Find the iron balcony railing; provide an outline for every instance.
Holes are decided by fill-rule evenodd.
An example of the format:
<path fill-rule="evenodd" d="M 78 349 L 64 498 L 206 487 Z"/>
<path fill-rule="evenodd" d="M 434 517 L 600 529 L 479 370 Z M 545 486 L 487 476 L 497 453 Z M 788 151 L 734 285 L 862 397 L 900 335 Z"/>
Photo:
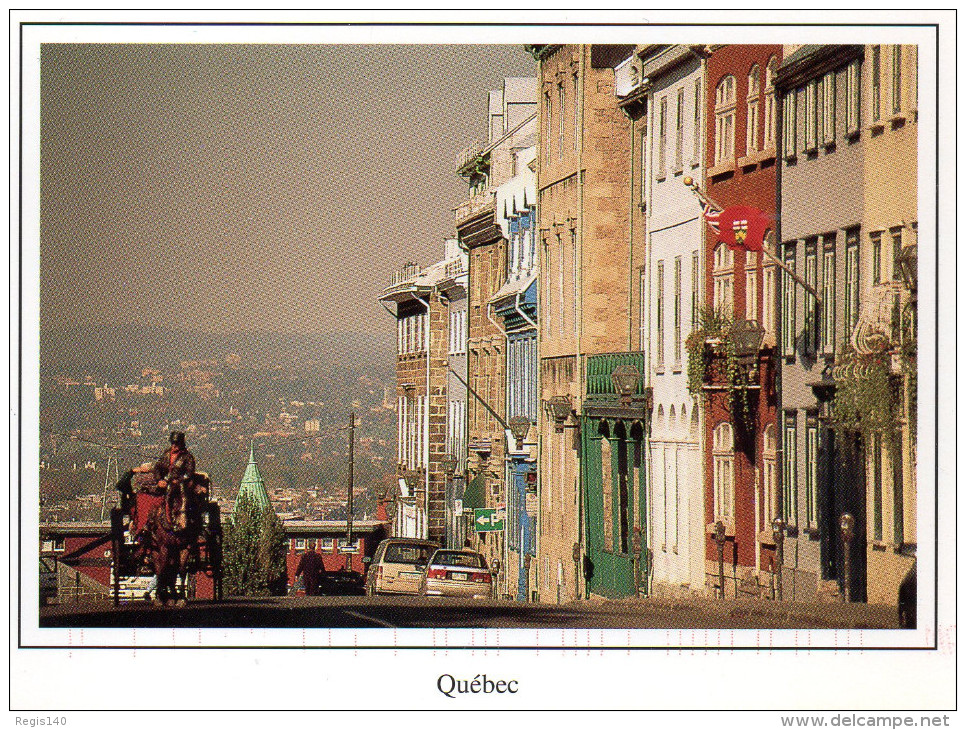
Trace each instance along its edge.
<path fill-rule="evenodd" d="M 644 397 L 646 392 L 644 376 L 646 364 L 644 352 L 624 352 L 594 355 L 586 357 L 586 396 L 587 400 L 612 401 L 620 397 L 612 380 L 611 375 L 617 367 L 625 365 L 634 366 L 641 373 L 641 377 L 636 386 L 634 397 Z"/>

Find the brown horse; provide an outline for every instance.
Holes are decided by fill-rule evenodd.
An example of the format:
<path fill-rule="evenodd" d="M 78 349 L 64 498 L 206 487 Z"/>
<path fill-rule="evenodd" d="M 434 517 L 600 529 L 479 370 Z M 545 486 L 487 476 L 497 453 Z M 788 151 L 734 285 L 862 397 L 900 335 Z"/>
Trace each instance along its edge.
<path fill-rule="evenodd" d="M 201 528 L 200 506 L 196 487 L 194 483 L 185 484 L 174 482 L 169 485 L 163 501 L 150 517 L 146 526 L 147 538 L 147 560 L 153 567 L 158 578 L 156 603 L 163 605 L 173 602 L 177 605 L 184 605 L 184 597 L 179 595 L 176 584 L 179 576 L 185 578 L 192 547 L 197 543 Z"/>

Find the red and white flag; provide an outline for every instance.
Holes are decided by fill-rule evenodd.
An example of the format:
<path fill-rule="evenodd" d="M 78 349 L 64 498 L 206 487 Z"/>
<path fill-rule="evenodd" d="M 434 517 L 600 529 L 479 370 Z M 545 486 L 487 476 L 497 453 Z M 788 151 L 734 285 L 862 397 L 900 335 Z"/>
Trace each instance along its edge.
<path fill-rule="evenodd" d="M 722 211 L 714 206 L 709 202 L 705 200 L 702 200 L 702 205 L 703 215 L 706 222 L 716 234 L 720 232 L 719 223 L 719 218 Z"/>

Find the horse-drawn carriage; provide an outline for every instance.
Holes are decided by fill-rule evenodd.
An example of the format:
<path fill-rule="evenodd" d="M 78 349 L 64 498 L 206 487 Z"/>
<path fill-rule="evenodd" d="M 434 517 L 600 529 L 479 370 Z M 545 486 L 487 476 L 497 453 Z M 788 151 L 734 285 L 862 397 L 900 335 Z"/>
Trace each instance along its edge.
<path fill-rule="evenodd" d="M 157 576 L 156 601 L 163 603 L 170 601 L 183 602 L 189 597 L 189 576 L 195 584 L 200 573 L 210 579 L 212 601 L 222 600 L 222 531 L 219 505 L 210 499 L 210 482 L 205 474 L 198 472 L 185 484 L 159 485 L 156 475 L 148 471 L 133 470 L 126 473 L 116 486 L 121 493 L 120 506 L 111 510 L 111 528 L 113 580 L 112 593 L 115 606 L 120 602 L 121 584 L 126 578 L 152 574 Z"/>

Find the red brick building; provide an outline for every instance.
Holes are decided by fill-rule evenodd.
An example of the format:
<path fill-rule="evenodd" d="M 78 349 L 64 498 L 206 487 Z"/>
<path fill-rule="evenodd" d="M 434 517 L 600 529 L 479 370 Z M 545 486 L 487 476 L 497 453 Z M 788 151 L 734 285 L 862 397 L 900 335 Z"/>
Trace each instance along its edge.
<path fill-rule="evenodd" d="M 779 270 L 764 254 L 729 249 L 710 228 L 706 237 L 705 266 L 706 302 L 733 321 L 758 321 L 766 332 L 750 369 L 746 407 L 741 396 L 725 389 L 721 355 L 712 355 L 711 379 L 704 404 L 705 521 L 709 525 L 706 552 L 708 586 L 718 585 L 717 546 L 711 528 L 720 520 L 726 527 L 724 594 L 767 595 L 773 589 L 774 549 L 771 522 L 778 515 L 775 362 L 776 312 Z M 721 209 L 740 204 L 761 210 L 769 222 L 766 242 L 773 238 L 776 204 L 776 137 L 778 112 L 773 79 L 782 58 L 782 45 L 729 45 L 712 47 L 706 63 L 706 193 Z"/>
<path fill-rule="evenodd" d="M 347 521 L 314 521 L 292 520 L 283 523 L 287 539 L 288 552 L 286 557 L 287 579 L 290 587 L 294 584 L 296 572 L 300 558 L 311 547 L 321 555 L 327 574 L 346 569 L 364 576 L 368 566 L 364 558 L 373 556 L 380 541 L 389 536 L 389 522 L 373 520 L 353 521 L 351 543 L 347 537 Z"/>

